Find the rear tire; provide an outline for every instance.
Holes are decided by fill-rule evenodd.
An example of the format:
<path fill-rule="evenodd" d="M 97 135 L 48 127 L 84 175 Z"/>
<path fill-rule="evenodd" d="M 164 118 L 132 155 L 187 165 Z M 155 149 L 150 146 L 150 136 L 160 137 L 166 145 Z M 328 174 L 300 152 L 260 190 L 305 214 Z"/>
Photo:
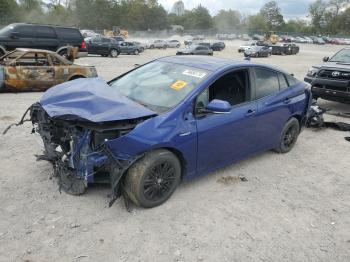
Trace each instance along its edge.
<path fill-rule="evenodd" d="M 110 55 L 113 59 L 114 58 L 118 57 L 119 53 L 117 49 L 111 49 L 110 51 Z"/>
<path fill-rule="evenodd" d="M 298 136 L 300 132 L 300 126 L 299 122 L 296 118 L 292 117 L 285 125 L 282 132 L 279 144 L 275 151 L 279 153 L 286 153 L 290 151 L 294 146 L 297 140 Z"/>
<path fill-rule="evenodd" d="M 137 205 L 146 208 L 150 208 L 161 205 L 163 203 L 171 196 L 180 182 L 181 176 L 181 166 L 180 162 L 176 156 L 168 150 L 160 149 L 148 153 L 141 159 L 132 165 L 127 172 L 124 182 L 123 189 L 130 199 Z"/>

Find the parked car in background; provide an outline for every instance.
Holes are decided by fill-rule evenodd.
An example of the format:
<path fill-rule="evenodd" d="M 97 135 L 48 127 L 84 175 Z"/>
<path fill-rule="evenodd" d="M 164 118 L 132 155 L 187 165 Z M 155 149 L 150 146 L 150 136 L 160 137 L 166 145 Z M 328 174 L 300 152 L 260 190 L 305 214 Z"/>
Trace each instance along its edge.
<path fill-rule="evenodd" d="M 17 48 L 31 48 L 48 50 L 57 52 L 62 56 L 67 55 L 70 47 L 74 47 L 78 50 L 75 58 L 87 56 L 87 51 L 85 42 L 83 37 L 78 28 L 49 25 L 34 24 L 20 23 L 15 23 L 0 29 L 0 56 L 1 56 Z"/>
<path fill-rule="evenodd" d="M 296 45 L 292 43 L 293 44 L 288 44 L 284 43 L 284 44 L 271 45 L 269 46 L 271 49 L 273 55 L 294 55 L 298 54 L 300 50 L 299 46 Z"/>
<path fill-rule="evenodd" d="M 266 44 L 261 41 L 255 41 L 257 42 L 248 43 L 250 42 L 243 44 L 245 45 L 240 46 L 238 50 L 239 53 L 243 52 L 248 49 L 254 46 L 265 46 Z"/>
<path fill-rule="evenodd" d="M 126 40 L 121 36 L 114 36 L 110 38 L 114 39 L 118 44 L 124 43 L 123 42 Z"/>
<path fill-rule="evenodd" d="M 149 45 L 151 49 L 157 48 L 160 49 L 166 49 L 167 47 L 167 42 L 164 40 L 154 40 L 150 42 Z"/>
<path fill-rule="evenodd" d="M 144 52 L 145 49 L 149 48 L 148 44 L 143 43 L 136 41 L 131 41 L 133 44 L 139 47 L 139 51 L 142 52 Z"/>
<path fill-rule="evenodd" d="M 101 35 L 97 33 L 92 30 L 88 30 L 84 29 L 85 30 L 80 30 L 81 33 L 84 38 L 91 37 L 101 36 Z"/>
<path fill-rule="evenodd" d="M 317 37 L 313 39 L 313 43 L 319 45 L 325 45 L 325 41 L 321 38 L 319 37 Z"/>
<path fill-rule="evenodd" d="M 181 44 L 178 40 L 168 40 L 167 43 L 167 47 L 174 48 L 178 48 L 182 45 Z"/>
<path fill-rule="evenodd" d="M 184 49 L 177 51 L 176 55 L 207 55 L 212 56 L 214 51 L 206 46 L 202 45 L 197 45 L 193 44 Z"/>
<path fill-rule="evenodd" d="M 6 54 L 0 58 L 0 92 L 11 92 L 44 91 L 51 87 L 64 82 L 80 78 L 90 78 L 97 77 L 97 73 L 95 67 L 91 66 L 85 66 L 74 64 L 56 53 L 51 51 L 36 49 L 29 49 L 19 48 Z"/>
<path fill-rule="evenodd" d="M 251 46 L 251 47 L 245 50 L 244 52 L 244 56 L 247 57 L 267 57 L 271 56 L 272 52 L 272 48 L 271 48 L 267 46 Z"/>
<path fill-rule="evenodd" d="M 214 42 L 216 43 L 212 43 L 210 46 L 210 48 L 214 51 L 220 51 L 224 50 L 226 46 L 224 42 Z"/>
<path fill-rule="evenodd" d="M 326 57 L 323 59 L 324 63 L 319 65 L 316 65 L 310 68 L 305 77 L 304 81 L 309 83 L 312 85 L 311 90 L 314 98 L 316 99 L 321 98 L 327 100 L 350 103 L 350 48 L 345 48 L 336 53 L 332 58 Z"/>
<path fill-rule="evenodd" d="M 250 41 L 251 39 L 248 34 L 243 34 L 243 36 L 242 34 L 240 38 L 244 41 Z"/>
<path fill-rule="evenodd" d="M 132 54 L 137 55 L 145 49 L 141 50 L 141 46 L 134 43 L 135 42 L 130 42 L 126 41 L 122 43 L 119 46 L 120 53 L 125 54 Z"/>
<path fill-rule="evenodd" d="M 113 38 L 102 37 L 98 36 L 97 37 L 85 38 L 88 52 L 90 54 L 100 55 L 104 57 L 111 56 L 109 57 L 116 58 L 121 53 L 119 45 Z"/>
<path fill-rule="evenodd" d="M 295 43 L 308 43 L 308 42 L 305 38 L 301 37 L 296 37 L 295 39 Z"/>
<path fill-rule="evenodd" d="M 106 181 L 112 188 L 110 204 L 122 195 L 127 197 L 137 205 L 147 208 L 158 206 L 168 200 L 181 181 L 187 181 L 207 174 L 253 155 L 273 149 L 279 153 L 286 153 L 292 150 L 305 123 L 311 99 L 311 95 L 307 84 L 296 79 L 286 72 L 271 66 L 246 62 L 238 62 L 228 59 L 194 56 L 181 57 L 173 56 L 158 59 L 137 68 L 112 80 L 108 84 L 98 79 L 85 79 L 63 84 L 47 91 L 38 103 L 31 106 L 30 113 L 35 132 L 41 135 L 45 148 L 45 159 L 52 160 L 54 170 L 62 189 L 71 194 L 79 195 L 85 192 L 89 184 L 100 181 Z"/>

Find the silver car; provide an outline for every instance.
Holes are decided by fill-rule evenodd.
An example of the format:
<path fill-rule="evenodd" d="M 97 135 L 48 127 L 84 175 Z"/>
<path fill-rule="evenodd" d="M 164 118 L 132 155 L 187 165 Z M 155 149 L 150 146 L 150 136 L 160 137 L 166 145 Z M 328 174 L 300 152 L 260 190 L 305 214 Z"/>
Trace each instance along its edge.
<path fill-rule="evenodd" d="M 168 43 L 164 40 L 154 40 L 152 41 L 151 41 L 149 45 L 151 49 L 157 48 L 162 49 L 160 48 L 166 49 L 168 45 Z"/>
<path fill-rule="evenodd" d="M 175 54 L 178 55 L 208 55 L 212 56 L 213 54 L 213 50 L 205 46 L 201 45 L 190 45 L 190 46 L 184 49 L 180 50 Z"/>

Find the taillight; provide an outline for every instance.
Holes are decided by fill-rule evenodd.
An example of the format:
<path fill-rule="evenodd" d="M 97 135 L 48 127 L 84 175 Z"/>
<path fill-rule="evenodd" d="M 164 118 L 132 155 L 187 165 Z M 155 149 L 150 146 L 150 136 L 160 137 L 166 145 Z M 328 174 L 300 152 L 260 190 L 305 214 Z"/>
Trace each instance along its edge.
<path fill-rule="evenodd" d="M 81 47 L 82 49 L 86 49 L 86 43 L 87 42 L 83 41 Z"/>

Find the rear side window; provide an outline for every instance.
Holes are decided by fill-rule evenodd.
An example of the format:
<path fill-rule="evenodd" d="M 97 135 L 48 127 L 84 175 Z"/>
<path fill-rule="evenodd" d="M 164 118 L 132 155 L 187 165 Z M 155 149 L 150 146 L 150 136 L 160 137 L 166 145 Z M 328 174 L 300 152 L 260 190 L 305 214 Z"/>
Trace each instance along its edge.
<path fill-rule="evenodd" d="M 58 27 L 57 26 L 56 31 L 58 35 L 61 39 L 74 40 L 83 40 L 83 38 L 79 30 L 74 28 L 64 28 Z"/>
<path fill-rule="evenodd" d="M 287 89 L 289 86 L 287 81 L 284 75 L 285 74 L 279 73 L 278 72 L 278 77 L 279 81 L 280 89 L 281 90 Z"/>
<path fill-rule="evenodd" d="M 301 82 L 294 77 L 290 75 L 286 75 L 286 76 L 289 86 L 293 86 L 299 84 L 297 83 Z"/>
<path fill-rule="evenodd" d="M 45 26 L 37 26 L 35 27 L 36 31 L 36 37 L 39 38 L 49 38 L 53 39 L 56 38 L 56 35 L 54 31 L 51 27 Z"/>
<path fill-rule="evenodd" d="M 258 99 L 269 95 L 279 91 L 279 83 L 277 75 L 277 73 L 273 71 L 260 68 L 256 68 L 255 70 L 256 80 L 256 99 Z"/>
<path fill-rule="evenodd" d="M 107 43 L 111 42 L 111 40 L 107 38 L 102 38 L 102 42 Z"/>
<path fill-rule="evenodd" d="M 35 34 L 33 29 L 35 29 L 31 26 L 24 25 L 20 26 L 19 26 L 14 29 L 15 30 L 13 31 L 18 33 L 20 38 L 22 37 L 27 38 L 35 37 Z"/>

